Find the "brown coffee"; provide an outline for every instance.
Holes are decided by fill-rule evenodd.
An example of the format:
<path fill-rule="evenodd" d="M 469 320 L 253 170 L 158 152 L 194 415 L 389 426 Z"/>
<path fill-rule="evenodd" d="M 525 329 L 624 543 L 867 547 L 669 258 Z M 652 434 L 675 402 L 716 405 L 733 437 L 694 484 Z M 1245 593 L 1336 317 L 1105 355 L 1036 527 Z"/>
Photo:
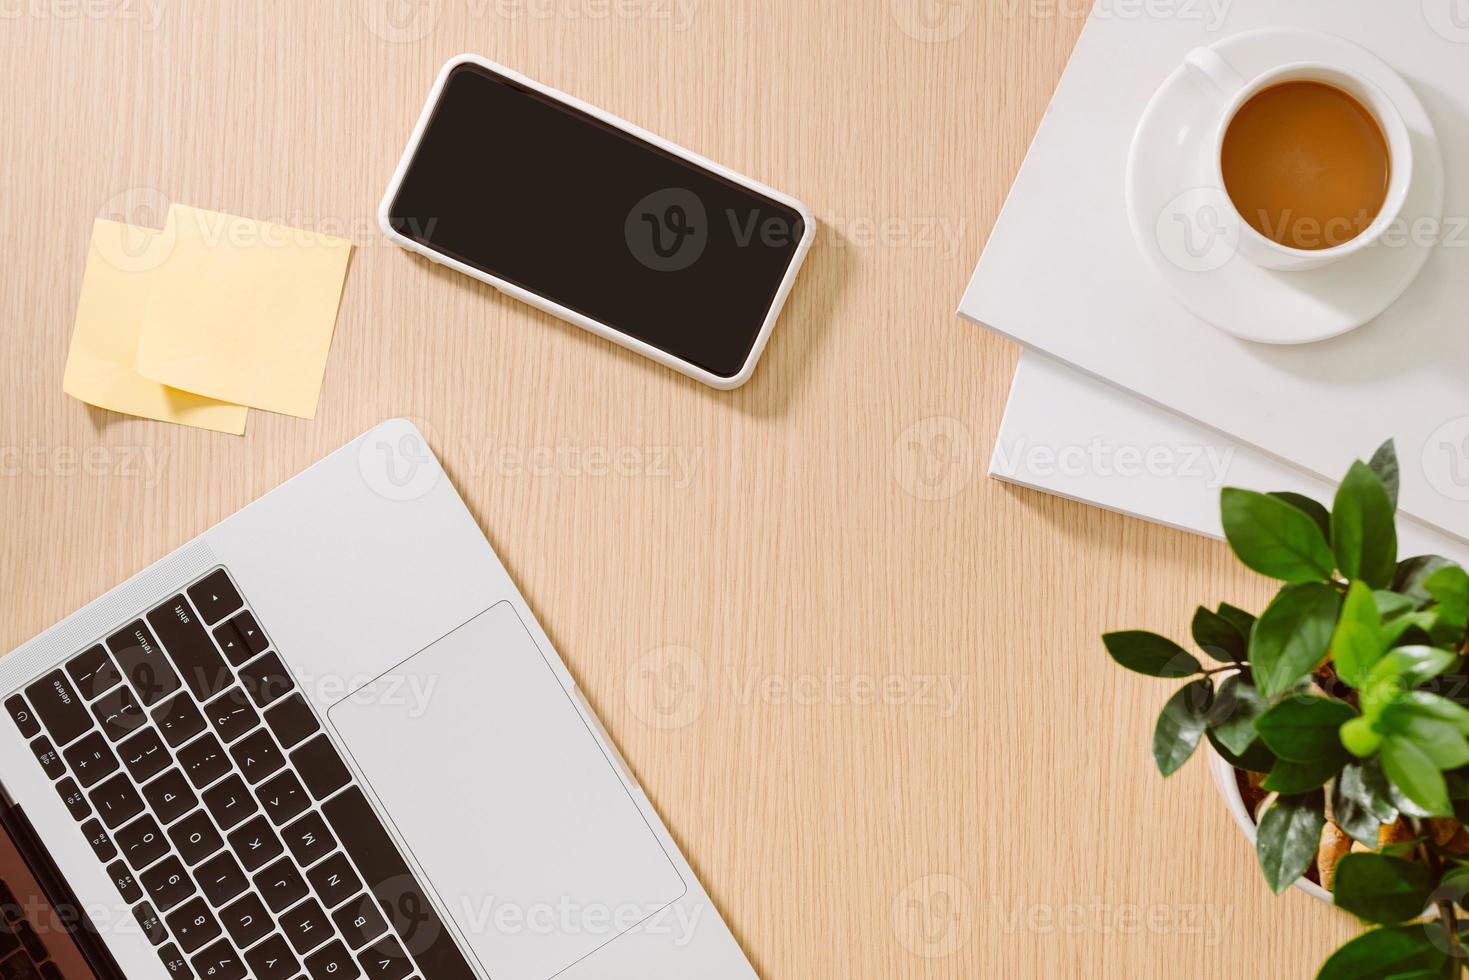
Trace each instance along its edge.
<path fill-rule="evenodd" d="M 1347 243 L 1365 231 L 1382 209 L 1390 182 L 1392 162 L 1387 140 L 1375 116 L 1352 95 L 1332 85 L 1309 81 L 1292 81 L 1266 88 L 1249 99 L 1239 110 L 1226 131 L 1221 159 L 1226 190 L 1239 213 L 1255 230 L 1279 244 L 1306 250 L 1326 249 Z"/>

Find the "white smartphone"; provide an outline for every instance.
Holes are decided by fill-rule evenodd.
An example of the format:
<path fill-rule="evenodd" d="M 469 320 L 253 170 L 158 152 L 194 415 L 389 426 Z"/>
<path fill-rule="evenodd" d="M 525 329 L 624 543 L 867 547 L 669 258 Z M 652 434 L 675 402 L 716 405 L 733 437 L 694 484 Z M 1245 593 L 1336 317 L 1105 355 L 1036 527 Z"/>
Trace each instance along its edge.
<path fill-rule="evenodd" d="M 379 223 L 390 240 L 716 388 L 735 388 L 750 378 L 812 240 L 816 226 L 804 204 L 609 114 L 475 55 L 462 55 L 443 66 L 380 206 Z"/>

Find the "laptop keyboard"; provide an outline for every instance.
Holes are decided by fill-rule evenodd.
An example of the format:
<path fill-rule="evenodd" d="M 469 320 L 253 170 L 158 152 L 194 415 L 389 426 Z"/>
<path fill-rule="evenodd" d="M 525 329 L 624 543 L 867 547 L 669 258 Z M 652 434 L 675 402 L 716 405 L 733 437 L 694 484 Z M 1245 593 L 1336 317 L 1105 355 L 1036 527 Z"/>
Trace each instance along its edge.
<path fill-rule="evenodd" d="M 7 883 L 0 880 L 0 936 L 0 980 L 63 980 L 63 975 L 56 963 L 51 960 L 48 950 L 34 927 L 24 916 L 24 910 Z"/>
<path fill-rule="evenodd" d="M 6 699 L 4 704 L 86 840 L 172 976 L 209 980 L 354 980 L 473 980 L 474 974 L 448 932 L 226 571 L 221 567 Z"/>

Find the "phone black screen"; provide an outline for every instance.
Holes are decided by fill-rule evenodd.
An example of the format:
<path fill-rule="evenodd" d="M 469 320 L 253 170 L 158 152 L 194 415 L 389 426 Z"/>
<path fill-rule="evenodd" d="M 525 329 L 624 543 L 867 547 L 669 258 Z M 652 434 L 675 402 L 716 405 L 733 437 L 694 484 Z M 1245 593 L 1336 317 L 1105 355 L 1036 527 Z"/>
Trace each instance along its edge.
<path fill-rule="evenodd" d="M 734 376 L 743 367 L 806 229 L 798 212 L 477 65 L 463 64 L 451 72 L 389 210 L 390 225 L 402 235 L 477 269 L 494 275 L 723 377 Z"/>

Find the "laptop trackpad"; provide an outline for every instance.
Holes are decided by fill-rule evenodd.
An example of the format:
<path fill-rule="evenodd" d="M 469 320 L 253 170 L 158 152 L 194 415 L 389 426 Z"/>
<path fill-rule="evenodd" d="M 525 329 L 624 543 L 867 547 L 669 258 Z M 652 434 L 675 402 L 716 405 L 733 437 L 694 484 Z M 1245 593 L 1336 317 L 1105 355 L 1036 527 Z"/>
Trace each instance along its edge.
<path fill-rule="evenodd" d="M 498 603 L 328 711 L 344 744 L 482 966 L 494 980 L 546 980 L 684 895 L 685 886 L 601 747 L 509 602 Z"/>

